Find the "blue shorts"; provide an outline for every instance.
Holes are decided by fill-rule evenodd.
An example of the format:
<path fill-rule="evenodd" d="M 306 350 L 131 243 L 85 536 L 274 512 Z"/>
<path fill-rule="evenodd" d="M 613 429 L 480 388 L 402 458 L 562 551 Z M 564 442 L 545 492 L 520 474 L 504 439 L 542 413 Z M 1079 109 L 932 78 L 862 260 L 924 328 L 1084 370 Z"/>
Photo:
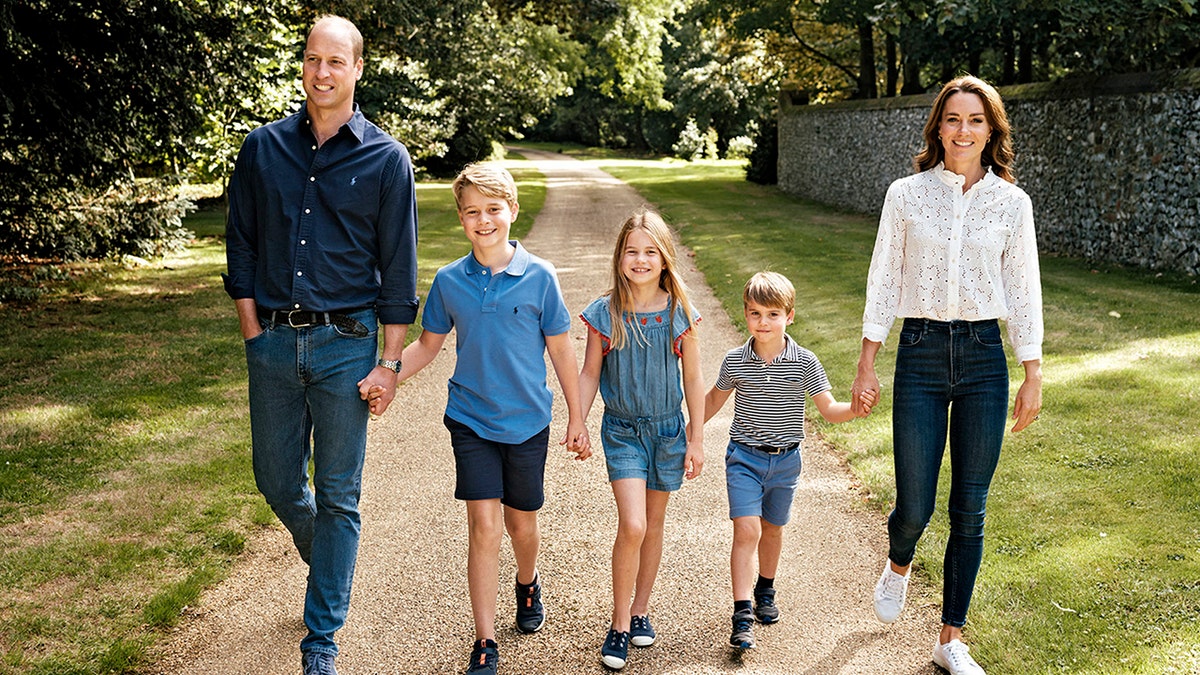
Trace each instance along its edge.
<path fill-rule="evenodd" d="M 776 527 L 786 525 L 789 520 L 795 490 L 798 484 L 802 466 L 801 453 L 799 448 L 779 454 L 770 454 L 731 440 L 727 448 L 726 461 L 726 477 L 730 519 L 757 515 Z"/>
<path fill-rule="evenodd" d="M 456 479 L 455 498 L 461 500 L 499 499 L 504 506 L 523 511 L 537 511 L 544 503 L 544 474 L 548 451 L 549 426 L 520 444 L 505 444 L 482 438 L 466 425 L 444 415 L 444 424 L 450 432 L 456 467 Z"/>
<path fill-rule="evenodd" d="M 601 435 L 610 482 L 621 479 L 634 478 L 645 480 L 647 489 L 667 492 L 676 491 L 682 486 L 687 445 L 683 412 L 679 411 L 656 418 L 627 419 L 606 413 L 602 420 Z"/>

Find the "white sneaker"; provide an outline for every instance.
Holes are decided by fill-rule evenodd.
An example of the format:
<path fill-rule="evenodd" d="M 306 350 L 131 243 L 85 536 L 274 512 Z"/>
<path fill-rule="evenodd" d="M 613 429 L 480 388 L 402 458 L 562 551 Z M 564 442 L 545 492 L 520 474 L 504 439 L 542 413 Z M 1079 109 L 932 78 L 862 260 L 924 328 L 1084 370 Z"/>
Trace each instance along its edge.
<path fill-rule="evenodd" d="M 892 571 L 890 560 L 885 562 L 884 570 L 879 579 L 874 591 L 874 608 L 877 618 L 882 622 L 888 624 L 892 623 L 897 619 L 904 607 L 909 576 L 908 574 L 902 575 Z"/>
<path fill-rule="evenodd" d="M 956 639 L 944 644 L 940 644 L 940 640 L 935 643 L 932 654 L 933 662 L 953 675 L 985 675 L 985 671 L 969 654 L 969 647 L 960 641 Z"/>

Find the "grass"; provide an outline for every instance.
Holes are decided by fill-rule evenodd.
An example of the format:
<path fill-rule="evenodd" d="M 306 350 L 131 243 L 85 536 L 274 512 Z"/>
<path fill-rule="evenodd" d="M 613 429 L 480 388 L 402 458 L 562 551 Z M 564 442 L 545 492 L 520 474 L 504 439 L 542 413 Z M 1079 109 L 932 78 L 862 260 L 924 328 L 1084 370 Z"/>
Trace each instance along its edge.
<path fill-rule="evenodd" d="M 256 528 L 279 527 L 253 486 L 250 469 L 244 359 L 231 302 L 221 289 L 223 219 L 218 211 L 188 220 L 201 236 L 184 253 L 143 269 L 89 264 L 56 276 L 36 306 L 0 309 L 0 497 L 0 673 L 136 673 L 154 641 L 206 587 L 219 581 Z M 1200 392 L 1200 291 L 1192 279 L 1089 266 L 1077 261 L 1048 257 L 1042 259 L 1047 321 L 1045 407 L 1040 424 L 1008 439 L 990 502 L 987 550 L 968 630 L 974 652 L 992 673 L 1192 673 L 1200 671 L 1200 458 L 1196 450 L 1200 419 L 1193 411 Z M 800 310 L 792 334 L 821 357 L 841 399 L 849 387 L 857 352 L 865 277 L 875 228 L 874 220 L 797 200 L 743 181 L 740 164 L 637 160 L 567 149 L 633 184 L 674 222 L 731 316 L 740 319 L 740 288 L 750 273 L 767 267 L 785 273 L 797 284 Z M 885 400 L 871 419 L 819 429 L 848 459 L 871 496 L 864 508 L 886 509 L 892 496 L 889 404 Z M 420 183 L 420 279 L 423 293 L 437 267 L 467 252 L 446 183 Z M 917 569 L 937 602 L 946 523 L 939 513 L 918 550 Z M 546 197 L 536 172 L 517 169 L 523 209 L 513 236 L 522 237 Z M 878 371 L 887 385 L 894 342 L 882 353 Z"/>
<path fill-rule="evenodd" d="M 1200 473 L 1200 416 L 1194 412 L 1200 393 L 1200 288 L 1192 278 L 1092 266 L 1075 260 L 1045 256 L 1042 265 L 1046 323 L 1044 405 L 1041 421 L 1020 434 L 1009 434 L 990 498 L 986 552 L 968 626 L 974 654 L 994 673 L 1200 673 Z M 792 335 L 822 358 L 840 400 L 847 396 L 857 358 L 865 282 L 877 222 L 872 218 L 836 211 L 745 182 L 740 164 L 631 160 L 603 157 L 589 160 L 636 187 L 675 224 L 731 317 L 740 320 L 742 283 L 756 270 L 772 269 L 788 275 L 798 287 L 798 309 Z M 842 451 L 872 496 L 868 508 L 887 509 L 894 494 L 890 452 L 890 409 L 887 393 L 894 361 L 894 336 L 881 354 L 877 369 L 885 385 L 883 403 L 870 419 L 846 425 L 818 424 L 822 434 Z M 945 497 L 948 485 L 944 471 L 938 513 L 918 549 L 917 571 L 940 603 L 941 557 L 946 538 Z M 1023 372 L 1013 363 L 1013 382 L 1019 382 Z"/>
<path fill-rule="evenodd" d="M 0 617 L 0 674 L 130 673 L 145 664 L 153 644 L 209 586 L 221 580 L 256 528 L 280 526 L 255 489 L 251 469 L 244 355 L 232 303 L 222 290 L 224 213 L 220 206 L 193 214 L 186 223 L 198 235 L 186 251 L 148 267 L 128 268 L 108 263 L 57 268 L 28 305 L 0 304 L 0 309 L 0 469 Z M 422 182 L 417 187 L 421 216 L 419 252 L 422 295 L 437 268 L 470 250 L 457 222 L 448 183 Z M 513 236 L 524 236 L 545 199 L 545 186 L 536 171 L 516 169 L 523 208 Z"/>

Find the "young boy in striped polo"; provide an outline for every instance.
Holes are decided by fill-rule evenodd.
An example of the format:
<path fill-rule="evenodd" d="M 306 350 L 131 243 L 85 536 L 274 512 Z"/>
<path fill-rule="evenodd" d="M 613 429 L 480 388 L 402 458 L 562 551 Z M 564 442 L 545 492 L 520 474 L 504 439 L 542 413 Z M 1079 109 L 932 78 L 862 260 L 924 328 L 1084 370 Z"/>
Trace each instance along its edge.
<path fill-rule="evenodd" d="M 794 319 L 795 288 L 787 278 L 775 272 L 759 272 L 747 282 L 743 295 L 745 320 L 751 337 L 744 345 L 730 350 L 724 357 L 716 384 L 706 395 L 706 421 L 722 408 L 731 392 L 736 392 L 734 414 L 726 457 L 726 483 L 734 533 L 731 558 L 731 572 L 734 607 L 730 645 L 738 649 L 754 648 L 753 620 L 769 625 L 779 620 L 773 584 L 781 554 L 783 526 L 788 522 L 795 489 L 801 472 L 800 446 L 804 436 L 805 396 L 811 396 L 823 418 L 834 424 L 856 418 L 849 402 L 836 402 L 824 369 L 815 354 L 797 344 L 785 331 Z M 874 394 L 865 392 L 862 403 L 864 417 L 876 402 Z M 755 584 L 755 552 L 758 556 L 758 576 Z"/>

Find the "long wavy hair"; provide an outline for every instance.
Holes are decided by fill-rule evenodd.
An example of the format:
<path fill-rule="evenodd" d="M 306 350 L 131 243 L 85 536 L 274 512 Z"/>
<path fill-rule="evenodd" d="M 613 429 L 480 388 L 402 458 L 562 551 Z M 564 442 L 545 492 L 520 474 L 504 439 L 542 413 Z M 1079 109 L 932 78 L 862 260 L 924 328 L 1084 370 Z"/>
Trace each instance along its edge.
<path fill-rule="evenodd" d="M 624 317 L 635 313 L 632 289 L 621 269 L 622 260 L 629 236 L 636 229 L 646 233 L 659 251 L 663 266 L 659 281 L 659 287 L 670 295 L 671 321 L 676 311 L 685 311 L 689 326 L 693 326 L 693 314 L 686 285 L 680 273 L 673 233 L 658 213 L 648 210 L 641 210 L 629 217 L 623 224 L 618 235 L 612 259 L 612 286 L 609 291 L 610 302 L 609 310 L 612 324 L 611 349 L 620 349 L 631 342 L 626 325 L 635 325 L 641 341 L 640 326 L 637 321 L 626 322 Z"/>
<path fill-rule="evenodd" d="M 939 136 L 939 129 L 948 99 L 956 93 L 968 93 L 977 95 L 983 103 L 986 118 L 992 133 L 982 152 L 981 162 L 984 167 L 990 167 L 997 176 L 1012 183 L 1016 182 L 1012 167 L 1014 156 L 1011 139 L 1011 128 L 1003 102 L 997 90 L 985 81 L 974 76 L 964 75 L 948 82 L 939 93 L 930 111 L 923 133 L 925 147 L 913 158 L 917 172 L 926 171 L 944 160 L 945 152 Z"/>

